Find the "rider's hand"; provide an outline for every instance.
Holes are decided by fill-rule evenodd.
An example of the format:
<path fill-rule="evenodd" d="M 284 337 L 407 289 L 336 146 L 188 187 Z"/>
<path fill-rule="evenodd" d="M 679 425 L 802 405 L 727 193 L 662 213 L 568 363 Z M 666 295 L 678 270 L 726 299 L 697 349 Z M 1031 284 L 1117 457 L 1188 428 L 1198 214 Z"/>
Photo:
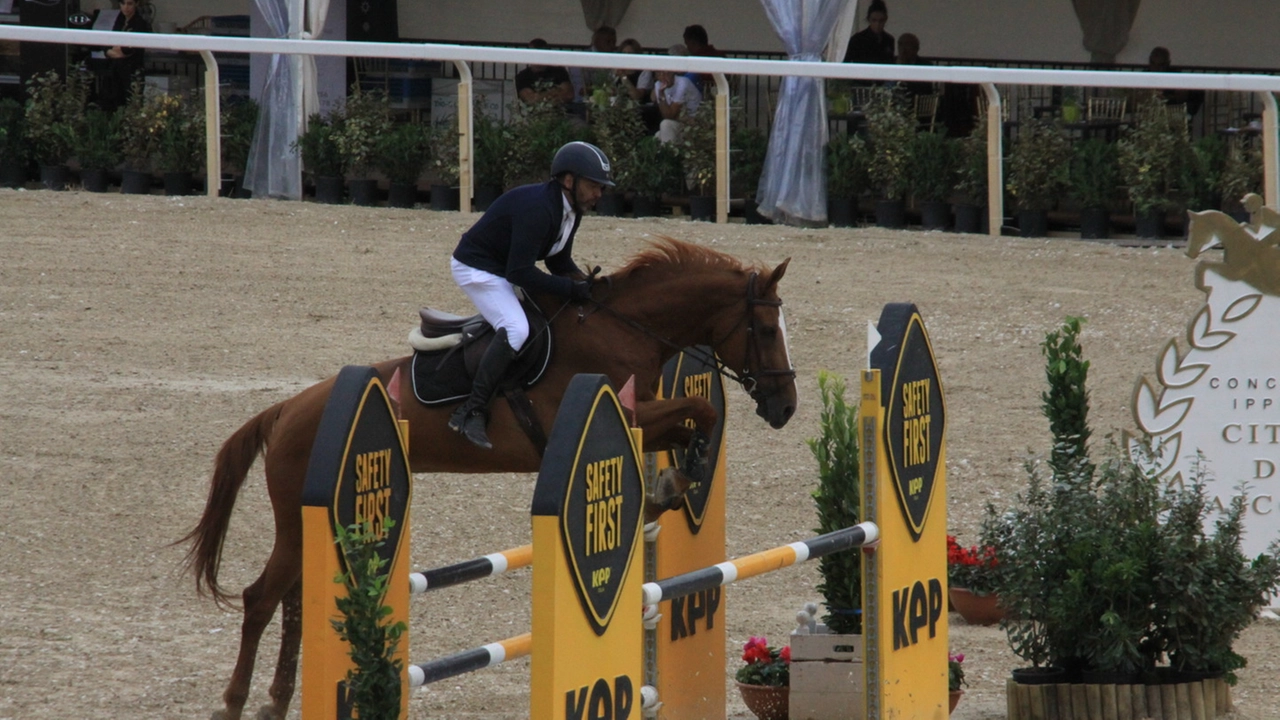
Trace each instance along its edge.
<path fill-rule="evenodd" d="M 579 304 L 584 303 L 591 299 L 591 282 L 586 280 L 574 281 L 572 286 L 570 298 L 572 302 Z"/>

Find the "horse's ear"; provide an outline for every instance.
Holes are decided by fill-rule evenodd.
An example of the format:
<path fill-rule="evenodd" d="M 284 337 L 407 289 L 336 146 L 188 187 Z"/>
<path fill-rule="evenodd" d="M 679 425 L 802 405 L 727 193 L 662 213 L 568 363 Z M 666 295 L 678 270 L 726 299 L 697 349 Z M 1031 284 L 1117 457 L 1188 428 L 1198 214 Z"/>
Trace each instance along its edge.
<path fill-rule="evenodd" d="M 775 287 L 784 275 L 791 258 L 787 258 L 774 269 L 764 284 L 761 291 L 766 292 Z"/>

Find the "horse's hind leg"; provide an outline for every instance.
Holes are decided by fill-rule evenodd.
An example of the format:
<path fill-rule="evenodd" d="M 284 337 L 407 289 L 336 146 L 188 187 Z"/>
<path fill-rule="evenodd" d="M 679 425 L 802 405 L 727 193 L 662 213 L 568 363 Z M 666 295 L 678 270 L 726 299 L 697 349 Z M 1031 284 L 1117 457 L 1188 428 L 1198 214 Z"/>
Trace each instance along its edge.
<path fill-rule="evenodd" d="M 269 691 L 272 705 L 264 707 L 259 712 L 259 720 L 274 720 L 285 717 L 295 689 L 302 632 L 301 623 L 301 598 L 302 584 L 299 579 L 288 591 L 282 601 L 282 638 L 275 676 Z"/>
<path fill-rule="evenodd" d="M 261 576 L 243 592 L 244 616 L 242 624 L 240 650 L 232 677 L 224 694 L 224 710 L 214 714 L 214 720 L 240 720 L 248 695 L 258 649 L 263 633 L 285 595 L 300 585 L 301 561 L 297 544 L 281 543 L 279 537 L 271 557 Z M 264 707 L 258 714 L 259 718 L 283 719 L 283 711 L 276 713 L 274 705 Z M 286 654 L 289 623 L 287 608 L 281 656 L 282 661 Z M 291 677 L 289 684 L 291 697 L 293 681 Z M 292 654 L 296 664 L 296 648 Z M 293 642 L 300 641 L 300 634 Z M 278 667 L 277 680 L 281 676 Z"/>

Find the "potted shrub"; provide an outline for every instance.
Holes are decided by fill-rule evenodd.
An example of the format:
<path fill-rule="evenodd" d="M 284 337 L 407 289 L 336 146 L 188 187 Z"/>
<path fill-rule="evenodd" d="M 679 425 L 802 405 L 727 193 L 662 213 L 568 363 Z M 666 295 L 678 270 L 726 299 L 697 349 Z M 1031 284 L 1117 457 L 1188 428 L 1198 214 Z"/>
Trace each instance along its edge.
<path fill-rule="evenodd" d="M 621 178 L 629 175 L 630 154 L 636 143 L 647 134 L 640 113 L 639 107 L 624 85 L 618 85 L 614 94 L 592 112 L 590 126 L 598 146 L 611 161 L 614 180 L 620 185 L 612 190 L 606 190 L 596 205 L 596 212 L 601 215 L 620 216 L 623 212 L 622 193 L 626 188 L 621 187 Z"/>
<path fill-rule="evenodd" d="M 1220 208 L 1221 196 L 1221 177 L 1227 154 L 1227 142 L 1219 134 L 1209 134 L 1197 139 L 1191 144 L 1181 169 L 1181 176 L 1179 182 L 1185 192 L 1187 208 L 1194 211 L 1215 210 Z M 1240 216 L 1235 216 L 1237 220 L 1245 219 Z"/>
<path fill-rule="evenodd" d="M 866 143 L 859 135 L 837 135 L 828 142 L 826 155 L 827 165 L 828 219 L 831 224 L 838 227 L 853 227 L 858 219 L 858 199 L 870 188 L 869 167 L 869 151 Z"/>
<path fill-rule="evenodd" d="M 988 190 L 988 169 L 986 116 L 981 116 L 970 133 L 958 141 L 956 152 L 956 179 L 955 191 L 958 201 L 955 207 L 955 228 L 957 232 L 974 233 L 985 232 L 986 209 Z"/>
<path fill-rule="evenodd" d="M 649 135 L 639 141 L 631 158 L 634 174 L 631 180 L 635 193 L 633 200 L 633 213 L 635 217 L 649 217 L 658 215 L 660 199 L 663 194 L 678 191 L 682 183 L 682 175 L 680 157 L 676 149 Z"/>
<path fill-rule="evenodd" d="M 1008 192 L 1018 200 L 1019 224 L 1023 237 L 1041 237 L 1047 235 L 1048 229 L 1047 211 L 1052 207 L 1066 184 L 1068 164 L 1071 152 L 1069 143 L 1052 121 L 1031 118 L 1021 123 L 1008 157 Z"/>
<path fill-rule="evenodd" d="M 313 176 L 317 202 L 335 204 L 342 202 L 346 161 L 338 147 L 336 135 L 342 124 L 342 117 L 336 113 L 326 117 L 317 113 L 309 116 L 306 129 L 294 142 L 293 148 L 301 157 L 303 168 Z"/>
<path fill-rule="evenodd" d="M 578 133 L 565 114 L 562 104 L 548 101 L 530 104 L 514 103 L 510 108 L 508 129 L 509 133 L 504 175 L 504 186 L 510 188 L 524 184 L 544 181 L 548 178 L 550 166 L 555 153 L 563 145 L 577 138 Z"/>
<path fill-rule="evenodd" d="M 346 169 L 353 177 L 349 184 L 354 205 L 370 206 L 376 203 L 377 181 L 370 177 L 379 138 L 391 129 L 390 111 L 386 95 L 380 92 L 364 92 L 356 88 L 347 98 L 341 124 L 333 128 L 333 137 Z"/>
<path fill-rule="evenodd" d="M 1080 207 L 1081 237 L 1085 239 L 1104 239 L 1109 237 L 1110 206 L 1116 192 L 1119 174 L 1119 168 L 1115 145 L 1094 137 L 1077 143 L 1073 149 L 1068 172 L 1070 193 Z"/>
<path fill-rule="evenodd" d="M 708 96 L 698 107 L 696 111 L 685 118 L 679 140 L 676 144 L 681 158 L 685 180 L 692 193 L 690 197 L 691 217 L 695 220 L 715 221 L 716 151 L 715 147 L 716 127 L 714 97 Z"/>
<path fill-rule="evenodd" d="M 127 194 L 147 194 L 151 192 L 153 158 L 158 152 L 159 139 L 165 125 L 166 96 L 154 94 L 148 97 L 144 90 L 143 81 L 139 78 L 133 84 L 128 100 L 121 110 L 121 146 L 125 167 L 122 173 L 121 192 Z"/>
<path fill-rule="evenodd" d="M 1160 237 L 1163 233 L 1165 214 L 1177 206 L 1178 182 L 1183 173 L 1182 165 L 1190 151 L 1186 120 L 1167 111 L 1165 103 L 1159 94 L 1152 92 L 1138 105 L 1135 115 L 1135 124 L 1118 143 L 1121 176 L 1133 206 L 1137 234 L 1141 237 Z"/>
<path fill-rule="evenodd" d="M 473 158 L 474 180 L 474 206 L 476 210 L 483 211 L 503 193 L 504 165 L 508 150 L 508 134 L 505 126 L 500 119 L 485 114 L 478 103 L 473 118 L 474 154 Z"/>
<path fill-rule="evenodd" d="M 74 151 L 81 167 L 81 182 L 84 190 L 91 192 L 106 192 L 108 188 L 108 173 L 123 161 L 120 130 L 121 115 L 117 112 L 107 112 L 92 106 L 87 110 L 83 127 L 75 140 Z"/>
<path fill-rule="evenodd" d="M 164 94 L 157 97 L 161 108 L 163 124 L 157 139 L 156 153 L 153 159 L 153 166 L 162 173 L 166 195 L 186 195 L 191 193 L 194 172 L 202 166 L 205 152 L 205 125 L 202 95 L 196 92 L 183 94 Z"/>
<path fill-rule="evenodd" d="M 763 129 L 740 126 L 731 134 L 731 168 L 730 172 L 731 194 L 744 198 L 744 216 L 747 224 L 771 224 L 770 220 L 759 213 L 756 199 L 768 149 L 768 135 Z M 735 112 L 734 117 L 740 116 Z"/>
<path fill-rule="evenodd" d="M 238 97 L 222 104 L 220 121 L 223 174 L 230 177 L 230 187 L 226 191 L 231 197 L 246 198 L 251 196 L 251 191 L 243 187 L 244 176 L 258 120 L 259 106 L 255 101 L 246 97 Z"/>
<path fill-rule="evenodd" d="M 735 672 L 735 679 L 744 702 L 750 711 L 760 720 L 787 720 L 789 703 L 790 668 L 791 658 L 790 647 L 776 648 L 768 645 L 766 638 L 753 636 L 745 643 L 742 658 L 744 665 Z"/>
<path fill-rule="evenodd" d="M 949 225 L 949 199 L 955 184 L 956 156 L 955 143 L 940 132 L 917 132 L 914 136 L 910 152 L 909 175 L 909 187 L 921 212 L 923 229 L 928 230 L 943 230 Z"/>
<path fill-rule="evenodd" d="M 439 211 L 457 210 L 459 206 L 458 190 L 457 186 L 459 174 L 459 138 L 456 124 L 451 117 L 432 127 L 427 136 L 428 145 L 429 169 L 434 181 L 431 186 L 431 209 Z"/>
<path fill-rule="evenodd" d="M 1229 213 L 1238 220 L 1248 221 L 1248 214 L 1243 208 L 1243 198 L 1250 193 L 1261 193 L 1263 178 L 1263 159 L 1260 143 L 1251 142 L 1248 138 L 1240 137 L 1234 142 L 1229 143 L 1222 166 L 1219 182 L 1222 210 Z"/>
<path fill-rule="evenodd" d="M 0 102 L 0 187 L 19 188 L 25 183 L 26 177 L 27 148 L 25 126 L 25 113 L 22 105 L 13 99 L 3 98 Z"/>
<path fill-rule="evenodd" d="M 806 441 L 818 464 L 819 488 L 812 493 L 820 522 L 815 533 L 824 534 L 850 527 L 860 522 L 861 513 L 860 474 L 860 458 L 857 434 L 857 406 L 845 403 L 845 381 L 835 374 L 821 371 L 818 380 L 822 403 L 820 436 Z M 861 553 L 834 553 L 819 559 L 819 573 L 823 578 L 817 589 L 824 595 L 827 614 L 822 618 L 832 633 L 858 635 L 862 633 L 862 586 Z"/>
<path fill-rule="evenodd" d="M 388 206 L 398 208 L 413 208 L 416 202 L 418 180 L 431 156 L 428 141 L 429 127 L 414 123 L 407 123 L 399 125 L 378 139 L 374 164 L 389 180 Z"/>
<path fill-rule="evenodd" d="M 28 81 L 25 115 L 26 137 L 40 166 L 42 183 L 50 190 L 64 190 L 68 174 L 66 163 L 72 156 L 76 137 L 82 129 L 88 91 L 87 84 L 79 72 L 68 72 L 64 80 L 54 69 L 32 76 Z"/>
<path fill-rule="evenodd" d="M 876 207 L 877 226 L 891 228 L 902 228 L 905 224 L 905 194 L 909 188 L 910 156 L 916 125 L 913 109 L 905 98 L 885 88 L 877 88 L 864 109 L 871 155 L 869 165 L 869 177 L 879 196 Z"/>

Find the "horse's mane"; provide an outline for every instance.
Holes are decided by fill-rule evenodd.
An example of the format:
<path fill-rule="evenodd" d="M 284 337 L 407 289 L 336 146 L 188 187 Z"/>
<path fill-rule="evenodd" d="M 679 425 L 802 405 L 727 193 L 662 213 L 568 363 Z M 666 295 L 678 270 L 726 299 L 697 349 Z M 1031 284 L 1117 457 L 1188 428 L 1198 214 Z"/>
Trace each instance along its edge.
<path fill-rule="evenodd" d="M 743 263 L 733 257 L 708 247 L 697 245 L 665 236 L 658 236 L 657 240 L 649 242 L 649 247 L 641 251 L 631 258 L 627 264 L 613 274 L 614 279 L 624 279 L 641 270 L 667 268 L 681 270 L 697 269 L 741 272 L 749 270 Z"/>

